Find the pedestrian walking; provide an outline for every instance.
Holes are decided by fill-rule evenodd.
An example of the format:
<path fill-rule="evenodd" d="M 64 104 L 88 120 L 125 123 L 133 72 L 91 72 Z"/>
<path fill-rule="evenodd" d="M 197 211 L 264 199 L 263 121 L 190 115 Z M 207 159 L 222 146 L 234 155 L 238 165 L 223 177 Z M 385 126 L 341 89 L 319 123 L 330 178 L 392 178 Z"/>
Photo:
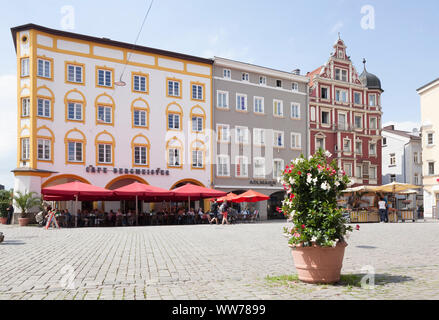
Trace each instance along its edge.
<path fill-rule="evenodd" d="M 382 197 L 381 196 L 379 203 L 378 201 L 378 206 L 380 218 L 380 223 L 386 222 L 386 215 L 387 207 L 386 203 Z"/>
<path fill-rule="evenodd" d="M 219 223 L 218 218 L 218 205 L 217 201 L 214 201 L 214 202 L 211 207 L 211 210 L 213 217 L 209 222 L 211 224 L 215 221 L 217 225 Z"/>
<path fill-rule="evenodd" d="M 12 204 L 12 202 L 8 205 L 10 206 L 6 209 L 8 213 L 7 218 L 7 224 L 10 225 L 11 223 L 14 212 L 14 208 Z"/>
<path fill-rule="evenodd" d="M 223 217 L 222 219 L 222 223 L 223 225 L 225 221 L 227 225 L 228 223 L 229 225 L 228 218 L 228 206 L 227 201 L 224 201 L 220 207 L 220 212 L 221 212 Z"/>

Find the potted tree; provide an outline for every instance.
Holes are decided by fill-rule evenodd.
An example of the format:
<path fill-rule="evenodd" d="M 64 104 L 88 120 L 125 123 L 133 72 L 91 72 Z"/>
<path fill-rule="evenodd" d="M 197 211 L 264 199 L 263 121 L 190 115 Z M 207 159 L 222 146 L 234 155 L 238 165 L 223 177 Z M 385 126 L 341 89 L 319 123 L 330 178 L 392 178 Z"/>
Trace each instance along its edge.
<path fill-rule="evenodd" d="M 335 160 L 329 163 L 328 158 L 332 157 L 328 151 L 324 152 L 321 149 L 308 159 L 303 156 L 291 162 L 291 165 L 287 165 L 281 179 L 286 191 L 286 196 L 279 209 L 294 226 L 284 228 L 284 233 L 288 239 L 289 245 L 292 249 L 292 253 L 299 280 L 310 283 L 333 283 L 339 281 L 346 244 L 346 234 L 354 229 L 346 224 L 346 220 L 343 216 L 342 210 L 337 208 L 337 196 L 351 184 L 349 179 L 344 172 L 339 169 Z"/>
<path fill-rule="evenodd" d="M 2 190 L 0 190 L 0 223 L 2 224 L 6 224 L 7 222 L 8 213 L 7 209 L 9 205 L 12 198 L 11 193 L 10 191 Z"/>
<path fill-rule="evenodd" d="M 15 191 L 16 195 L 12 196 L 17 206 L 20 210 L 19 217 L 19 224 L 20 226 L 24 226 L 28 225 L 31 219 L 29 216 L 29 210 L 41 204 L 41 199 L 42 198 L 34 196 L 37 194 L 34 192 L 27 192 L 23 193 L 19 191 Z"/>

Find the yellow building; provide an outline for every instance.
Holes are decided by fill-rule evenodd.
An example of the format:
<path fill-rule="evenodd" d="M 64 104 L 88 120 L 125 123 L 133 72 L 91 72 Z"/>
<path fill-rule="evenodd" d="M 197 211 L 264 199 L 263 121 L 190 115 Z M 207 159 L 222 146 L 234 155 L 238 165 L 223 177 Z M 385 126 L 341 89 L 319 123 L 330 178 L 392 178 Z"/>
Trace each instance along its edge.
<path fill-rule="evenodd" d="M 439 131 L 439 115 L 438 111 L 439 99 L 439 78 L 418 89 L 417 91 L 420 96 L 421 114 L 422 151 L 423 182 L 424 190 L 424 213 L 425 217 L 437 217 L 437 215 L 439 204 L 439 184 L 438 180 L 439 176 L 439 139 L 436 145 L 436 135 Z"/>

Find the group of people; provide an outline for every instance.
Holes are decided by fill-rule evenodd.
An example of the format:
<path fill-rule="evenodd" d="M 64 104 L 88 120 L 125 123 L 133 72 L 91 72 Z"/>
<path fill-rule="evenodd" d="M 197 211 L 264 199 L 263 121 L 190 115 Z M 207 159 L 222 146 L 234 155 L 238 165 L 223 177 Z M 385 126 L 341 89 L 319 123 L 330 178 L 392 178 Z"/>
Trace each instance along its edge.
<path fill-rule="evenodd" d="M 120 209 L 116 211 L 110 210 L 107 212 L 98 209 L 88 210 L 78 210 L 76 215 L 72 214 L 68 209 L 54 209 L 54 212 L 50 206 L 42 213 L 38 219 L 41 225 L 45 225 L 50 217 L 51 212 L 53 212 L 57 222 L 60 227 L 72 227 L 129 226 L 158 225 L 205 224 L 229 224 L 235 221 L 233 211 L 226 201 L 221 204 L 214 202 L 211 206 L 211 211 L 205 212 L 202 208 L 194 209 L 195 208 L 176 207 L 162 208 L 158 211 L 152 210 L 149 212 L 140 211 L 137 216 L 135 210 L 128 210 L 124 212 Z M 240 213 L 245 216 L 252 216 L 247 208 Z"/>

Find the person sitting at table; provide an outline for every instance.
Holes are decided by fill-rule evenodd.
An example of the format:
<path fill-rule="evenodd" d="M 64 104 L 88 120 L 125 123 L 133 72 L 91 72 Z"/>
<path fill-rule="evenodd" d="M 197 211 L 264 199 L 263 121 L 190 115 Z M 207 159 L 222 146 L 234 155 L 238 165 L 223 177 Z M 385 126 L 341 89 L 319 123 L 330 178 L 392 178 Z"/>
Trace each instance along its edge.
<path fill-rule="evenodd" d="M 72 216 L 68 209 L 66 209 L 65 212 L 65 227 L 71 227 L 72 223 Z"/>
<path fill-rule="evenodd" d="M 120 209 L 119 208 L 116 214 L 116 226 L 122 226 L 123 222 L 123 215 Z"/>
<path fill-rule="evenodd" d="M 135 213 L 132 212 L 132 210 L 129 210 L 127 214 L 127 221 L 129 226 L 133 226 L 135 223 Z"/>
<path fill-rule="evenodd" d="M 188 219 L 188 223 L 190 224 L 194 224 L 195 222 L 195 215 L 194 208 L 190 208 L 187 214 Z"/>
<path fill-rule="evenodd" d="M 107 214 L 106 219 L 106 225 L 108 226 L 112 226 L 114 225 L 113 220 L 115 216 L 114 215 L 114 214 L 113 210 L 109 210 L 111 211 Z"/>

